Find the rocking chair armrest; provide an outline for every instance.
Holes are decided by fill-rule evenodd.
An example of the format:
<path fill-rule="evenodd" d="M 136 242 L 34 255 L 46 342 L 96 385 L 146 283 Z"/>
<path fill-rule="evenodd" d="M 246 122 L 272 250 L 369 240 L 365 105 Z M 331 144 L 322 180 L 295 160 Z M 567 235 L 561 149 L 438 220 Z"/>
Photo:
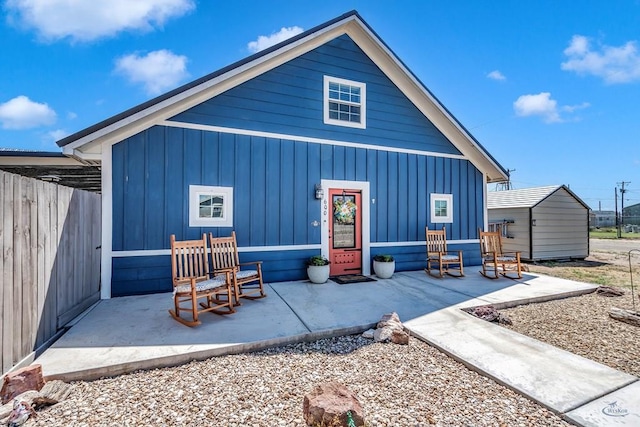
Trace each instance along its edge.
<path fill-rule="evenodd" d="M 251 261 L 249 262 L 239 263 L 239 266 L 248 265 L 261 265 L 262 263 L 262 261 Z"/>
<path fill-rule="evenodd" d="M 224 273 L 228 276 L 231 272 L 232 273 L 240 268 L 236 267 L 225 267 L 223 268 L 219 268 L 215 269 L 211 272 L 209 274 L 213 277 L 216 275 Z"/>
<path fill-rule="evenodd" d="M 484 251 L 481 253 L 481 257 L 484 258 L 490 257 L 490 259 L 494 259 L 501 255 L 496 251 Z"/>
<path fill-rule="evenodd" d="M 211 277 L 205 276 L 192 276 L 188 277 L 184 277 L 179 279 L 174 279 L 173 282 L 174 287 L 186 284 L 194 283 L 194 284 L 199 282 L 202 281 L 207 280 Z"/>
<path fill-rule="evenodd" d="M 451 251 L 441 252 L 441 254 L 446 255 L 456 255 L 461 257 L 463 251 L 459 250 L 461 251 Z"/>
<path fill-rule="evenodd" d="M 505 252 L 501 253 L 501 256 L 511 256 L 516 257 L 520 255 L 522 253 L 519 251 L 511 251 L 509 252 Z"/>

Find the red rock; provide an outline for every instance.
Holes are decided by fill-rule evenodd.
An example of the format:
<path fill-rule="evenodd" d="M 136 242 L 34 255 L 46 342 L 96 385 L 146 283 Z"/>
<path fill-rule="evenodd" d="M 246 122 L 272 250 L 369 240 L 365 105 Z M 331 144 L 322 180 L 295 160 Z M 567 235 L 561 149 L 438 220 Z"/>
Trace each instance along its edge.
<path fill-rule="evenodd" d="M 5 404 L 15 397 L 26 391 L 31 390 L 40 391 L 45 383 L 43 378 L 41 365 L 37 364 L 34 364 L 6 374 L 0 392 L 0 399 L 3 405 Z"/>
<path fill-rule="evenodd" d="M 337 382 L 329 382 L 317 385 L 312 392 L 308 394 L 304 397 L 303 408 L 303 415 L 306 423 L 310 426 L 331 427 L 348 426 L 348 417 L 347 412 L 351 412 L 351 417 L 356 426 L 364 426 L 363 409 L 354 393 L 349 390 L 346 386 Z"/>

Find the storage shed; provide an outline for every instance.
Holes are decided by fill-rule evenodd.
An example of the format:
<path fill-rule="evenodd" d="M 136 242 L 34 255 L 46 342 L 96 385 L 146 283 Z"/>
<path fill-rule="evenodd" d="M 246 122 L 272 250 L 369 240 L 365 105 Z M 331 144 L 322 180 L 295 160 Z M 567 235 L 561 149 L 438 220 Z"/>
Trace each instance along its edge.
<path fill-rule="evenodd" d="M 589 254 L 589 207 L 565 185 L 557 185 L 504 191 L 488 192 L 487 196 L 489 229 L 501 230 L 503 237 L 503 247 L 505 251 L 520 251 L 522 259 L 532 261 L 562 259 L 585 259 Z"/>

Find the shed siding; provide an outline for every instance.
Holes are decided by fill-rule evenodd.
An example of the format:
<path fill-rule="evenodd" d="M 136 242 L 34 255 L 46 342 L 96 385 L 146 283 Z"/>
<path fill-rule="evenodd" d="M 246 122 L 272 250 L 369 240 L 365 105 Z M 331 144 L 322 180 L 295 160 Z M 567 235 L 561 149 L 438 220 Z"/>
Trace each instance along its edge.
<path fill-rule="evenodd" d="M 174 121 L 301 136 L 451 154 L 461 154 L 432 123 L 428 120 L 347 35 L 343 35 L 303 55 L 273 69 L 171 118 Z M 363 129 L 323 124 L 323 79 L 324 75 L 366 83 L 367 128 Z"/>
<path fill-rule="evenodd" d="M 427 156 L 206 131 L 157 126 L 113 146 L 113 251 L 169 249 L 169 234 L 176 234 L 178 239 L 196 238 L 207 232 L 226 236 L 235 228 L 240 247 L 296 245 L 319 245 L 321 241 L 320 228 L 310 224 L 321 219 L 320 201 L 314 198 L 314 185 L 322 179 L 369 181 L 371 202 L 370 231 L 371 242 L 424 242 L 424 227 L 438 227 L 429 221 L 429 193 L 453 193 L 455 215 L 453 224 L 446 224 L 450 240 L 477 239 L 477 228 L 483 224 L 481 193 L 483 186 L 482 174 L 467 160 Z M 116 257 L 113 261 L 112 295 L 166 291 L 171 288 L 166 262 L 156 257 Z M 234 224 L 232 228 L 204 228 L 188 226 L 188 185 L 230 186 L 234 188 Z M 317 250 L 241 253 L 242 260 L 260 259 L 264 261 L 266 281 L 304 279 L 303 260 Z M 418 269 L 423 267 L 424 247 L 419 245 L 406 247 L 385 247 L 384 252 L 399 254 L 398 269 Z"/>
<path fill-rule="evenodd" d="M 532 209 L 532 218 L 536 220 L 536 226 L 532 227 L 534 259 L 538 260 L 566 258 L 584 258 L 588 256 L 588 209 L 579 203 L 568 193 L 561 188 Z"/>
<path fill-rule="evenodd" d="M 530 221 L 528 208 L 506 208 L 504 209 L 492 209 L 488 211 L 488 216 L 489 222 L 499 222 L 503 220 L 514 221 L 508 225 L 508 230 L 509 238 L 502 238 L 503 250 L 507 252 L 520 251 L 522 259 L 530 259 L 530 232 L 529 227 Z"/>

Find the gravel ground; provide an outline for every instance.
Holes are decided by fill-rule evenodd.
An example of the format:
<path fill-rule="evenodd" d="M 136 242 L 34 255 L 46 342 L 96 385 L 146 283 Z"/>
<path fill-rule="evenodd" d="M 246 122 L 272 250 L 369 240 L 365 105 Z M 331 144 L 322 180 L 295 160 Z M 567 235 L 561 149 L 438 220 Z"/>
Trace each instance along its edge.
<path fill-rule="evenodd" d="M 513 323 L 510 329 L 635 376 L 640 377 L 640 348 L 638 344 L 640 328 L 611 318 L 608 314 L 609 308 L 613 306 L 629 310 L 633 308 L 630 289 L 626 289 L 625 295 L 618 297 L 604 297 L 594 293 L 578 297 L 544 303 L 527 305 L 500 311 L 510 317 Z M 640 311 L 638 296 L 636 295 L 636 311 Z"/>
<path fill-rule="evenodd" d="M 375 343 L 359 336 L 350 336 L 282 347 L 249 354 L 218 357 L 177 367 L 160 369 L 89 382 L 74 382 L 69 399 L 53 407 L 40 411 L 37 419 L 28 420 L 27 426 L 142 426 L 303 426 L 302 403 L 304 395 L 320 382 L 338 380 L 355 392 L 364 408 L 367 426 L 569 426 L 559 417 L 516 393 L 470 370 L 437 350 L 412 337 L 408 346 Z M 634 306 L 628 288 L 625 296 L 609 298 L 594 294 L 503 310 L 513 321 L 513 330 L 636 376 L 640 376 L 640 349 L 637 345 L 640 328 L 609 318 L 608 311 L 611 306 L 630 309 Z"/>
<path fill-rule="evenodd" d="M 559 417 L 516 393 L 470 370 L 437 350 L 414 338 L 406 346 L 377 343 L 359 336 L 349 336 L 276 348 L 250 354 L 218 357 L 177 367 L 142 372 L 89 382 L 72 383 L 72 392 L 68 400 L 40 412 L 37 419 L 29 420 L 27 426 L 136 426 L 140 425 L 159 426 L 305 426 L 302 416 L 303 397 L 318 383 L 333 380 L 341 382 L 355 392 L 364 409 L 367 426 L 423 426 L 427 425 L 454 426 L 569 426 Z"/>

